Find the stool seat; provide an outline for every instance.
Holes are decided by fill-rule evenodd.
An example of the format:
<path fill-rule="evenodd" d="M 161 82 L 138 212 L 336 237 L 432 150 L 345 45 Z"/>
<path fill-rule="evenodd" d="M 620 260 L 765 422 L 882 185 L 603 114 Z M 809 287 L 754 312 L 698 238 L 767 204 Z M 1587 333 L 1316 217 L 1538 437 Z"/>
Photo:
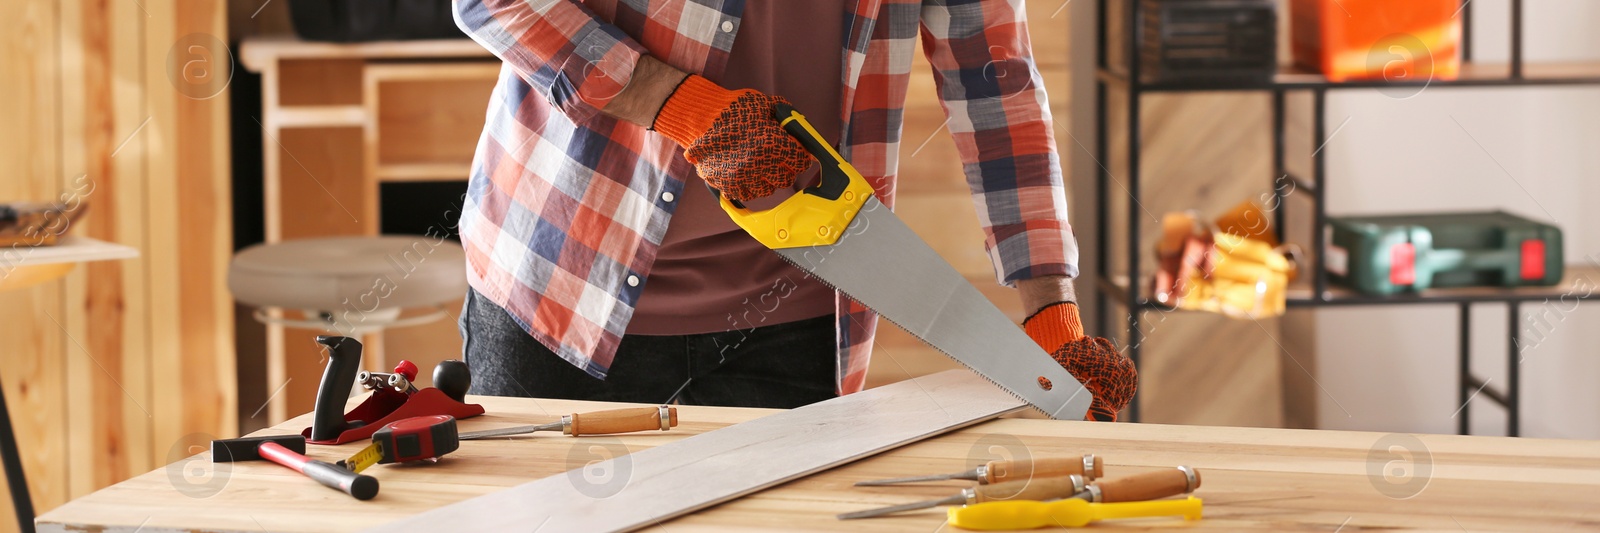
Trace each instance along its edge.
<path fill-rule="evenodd" d="M 457 242 L 418 235 L 388 235 L 376 237 L 355 236 L 300 239 L 252 246 L 236 254 L 230 266 L 228 284 L 236 300 L 252 306 L 323 311 L 333 313 L 350 310 L 366 312 L 438 305 L 463 297 L 467 290 L 464 250 Z"/>

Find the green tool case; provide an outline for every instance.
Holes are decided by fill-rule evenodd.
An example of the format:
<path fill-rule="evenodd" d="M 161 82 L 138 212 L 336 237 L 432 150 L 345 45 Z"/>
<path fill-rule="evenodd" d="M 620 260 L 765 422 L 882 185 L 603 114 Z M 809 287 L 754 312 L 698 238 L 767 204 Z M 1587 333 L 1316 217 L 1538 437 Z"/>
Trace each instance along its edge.
<path fill-rule="evenodd" d="M 1500 211 L 1467 213 L 1354 217 L 1329 217 L 1329 230 L 1332 234 L 1325 263 L 1331 280 L 1367 294 L 1385 295 L 1431 288 L 1482 286 L 1503 287 L 1556 285 L 1562 279 L 1564 262 L 1561 230 L 1553 226 Z"/>

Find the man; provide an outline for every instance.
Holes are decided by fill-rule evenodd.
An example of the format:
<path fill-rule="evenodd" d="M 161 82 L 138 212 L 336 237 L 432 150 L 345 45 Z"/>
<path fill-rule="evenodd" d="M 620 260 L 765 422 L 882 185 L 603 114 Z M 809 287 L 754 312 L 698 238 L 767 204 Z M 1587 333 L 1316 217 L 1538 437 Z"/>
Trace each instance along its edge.
<path fill-rule="evenodd" d="M 1001 283 L 1016 286 L 1030 315 L 1024 329 L 1096 395 L 1091 417 L 1111 421 L 1131 397 L 1136 383 L 1132 365 L 1105 340 L 1084 337 L 1075 305 L 1076 245 L 1070 232 L 1047 100 L 1031 58 L 1021 0 L 455 0 L 458 25 L 505 62 L 475 159 L 461 226 L 471 284 L 460 325 L 476 393 L 658 403 L 669 402 L 788 408 L 861 390 L 876 324 L 875 315 L 782 261 L 733 224 L 704 184 L 731 198 L 765 208 L 813 179 L 810 157 L 777 125 L 772 106 L 791 101 L 892 206 L 903 101 L 917 31 L 932 65 Z"/>

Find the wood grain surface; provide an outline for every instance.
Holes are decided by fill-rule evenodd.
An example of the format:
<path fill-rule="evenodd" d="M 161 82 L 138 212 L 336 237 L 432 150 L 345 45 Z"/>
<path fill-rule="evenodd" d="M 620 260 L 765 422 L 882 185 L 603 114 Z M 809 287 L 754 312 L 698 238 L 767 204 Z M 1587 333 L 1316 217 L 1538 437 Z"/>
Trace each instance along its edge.
<path fill-rule="evenodd" d="M 1142 530 L 1181 527 L 1226 531 L 1352 531 L 1389 528 L 1446 531 L 1567 531 L 1600 528 L 1600 444 L 1584 441 L 1140 424 L 1115 424 L 1009 418 L 995 420 L 882 453 L 659 524 L 661 531 L 753 530 L 936 531 L 944 527 L 943 510 L 934 509 L 877 519 L 840 522 L 834 514 L 951 495 L 968 484 L 953 482 L 897 487 L 852 487 L 855 481 L 961 470 L 990 459 L 1094 453 L 1105 457 L 1107 479 L 1182 465 L 1195 466 L 1204 476 L 1205 519 L 1195 523 L 1150 520 L 1104 523 L 1095 527 Z M 419 467 L 386 465 L 366 471 L 383 482 L 382 493 L 372 501 L 361 503 L 273 464 L 235 463 L 218 468 L 202 454 L 68 503 L 40 518 L 41 531 L 356 531 L 553 475 L 599 490 L 630 475 L 624 471 L 569 470 L 770 414 L 769 410 L 682 406 L 676 430 L 611 437 L 575 438 L 547 435 L 467 443 L 439 464 Z M 477 397 L 490 413 L 460 422 L 463 431 L 555 421 L 561 414 L 625 406 L 605 403 Z M 333 461 L 358 450 L 359 443 L 335 447 L 311 446 L 311 457 Z M 500 513 L 533 514 L 542 510 L 538 501 L 514 501 Z M 624 503 L 600 490 L 593 508 L 604 512 Z M 285 433 L 300 430 L 310 419 L 304 415 L 267 431 Z M 518 523 L 520 531 L 537 531 L 539 523 Z M 457 529 L 472 530 L 467 517 Z"/>

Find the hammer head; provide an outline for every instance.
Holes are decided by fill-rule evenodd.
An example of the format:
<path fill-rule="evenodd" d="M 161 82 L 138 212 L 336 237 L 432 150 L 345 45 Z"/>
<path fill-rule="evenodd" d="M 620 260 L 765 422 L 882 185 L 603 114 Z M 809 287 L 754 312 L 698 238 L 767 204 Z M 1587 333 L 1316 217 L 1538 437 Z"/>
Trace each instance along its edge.
<path fill-rule="evenodd" d="M 304 454 L 306 450 L 306 439 L 303 435 L 291 434 L 216 440 L 212 441 L 211 453 L 213 462 L 231 462 L 264 460 L 259 451 L 259 445 L 268 442 L 273 442 L 299 454 Z"/>

